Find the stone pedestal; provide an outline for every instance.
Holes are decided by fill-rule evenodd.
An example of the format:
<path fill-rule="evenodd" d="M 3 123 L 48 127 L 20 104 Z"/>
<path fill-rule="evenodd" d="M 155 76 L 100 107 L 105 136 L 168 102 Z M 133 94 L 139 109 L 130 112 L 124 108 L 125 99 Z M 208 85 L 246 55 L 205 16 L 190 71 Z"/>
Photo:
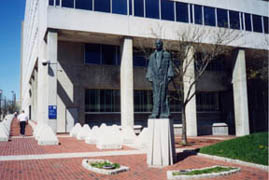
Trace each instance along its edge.
<path fill-rule="evenodd" d="M 148 119 L 149 137 L 149 144 L 147 152 L 147 164 L 152 167 L 161 167 L 165 166 L 172 165 L 174 161 L 176 156 L 175 151 L 174 142 L 173 121 L 169 119 L 165 118 L 167 119 Z"/>

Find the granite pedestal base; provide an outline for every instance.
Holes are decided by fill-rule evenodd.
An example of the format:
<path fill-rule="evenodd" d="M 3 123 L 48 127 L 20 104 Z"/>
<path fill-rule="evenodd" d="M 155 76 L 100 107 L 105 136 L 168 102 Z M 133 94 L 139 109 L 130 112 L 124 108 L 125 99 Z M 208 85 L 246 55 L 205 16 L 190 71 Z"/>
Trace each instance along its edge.
<path fill-rule="evenodd" d="M 171 165 L 174 163 L 176 155 L 175 153 L 174 140 L 174 136 L 173 121 L 167 118 L 162 118 L 164 119 L 148 119 L 149 139 L 149 145 L 147 151 L 147 164 L 151 167 L 162 167 L 166 166 Z"/>

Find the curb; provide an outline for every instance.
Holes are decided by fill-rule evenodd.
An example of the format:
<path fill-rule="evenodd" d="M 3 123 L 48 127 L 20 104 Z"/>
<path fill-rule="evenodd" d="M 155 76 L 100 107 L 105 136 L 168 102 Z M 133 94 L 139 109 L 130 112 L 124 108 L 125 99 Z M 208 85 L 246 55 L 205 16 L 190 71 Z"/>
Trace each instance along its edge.
<path fill-rule="evenodd" d="M 269 172 L 269 167 L 264 165 L 257 164 L 243 161 L 235 159 L 233 159 L 222 157 L 211 155 L 199 153 L 197 153 L 197 155 L 203 157 L 215 160 L 219 160 L 231 163 L 239 164 L 240 165 L 252 167 L 256 168 Z"/>

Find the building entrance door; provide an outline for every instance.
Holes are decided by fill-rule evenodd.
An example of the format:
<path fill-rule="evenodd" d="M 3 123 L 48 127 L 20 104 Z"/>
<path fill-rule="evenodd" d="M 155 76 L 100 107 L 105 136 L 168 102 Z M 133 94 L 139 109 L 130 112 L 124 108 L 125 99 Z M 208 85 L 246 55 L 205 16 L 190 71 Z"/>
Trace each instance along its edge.
<path fill-rule="evenodd" d="M 78 108 L 67 108 L 66 111 L 66 132 L 70 132 L 72 128 L 75 124 L 76 123 L 78 122 Z"/>

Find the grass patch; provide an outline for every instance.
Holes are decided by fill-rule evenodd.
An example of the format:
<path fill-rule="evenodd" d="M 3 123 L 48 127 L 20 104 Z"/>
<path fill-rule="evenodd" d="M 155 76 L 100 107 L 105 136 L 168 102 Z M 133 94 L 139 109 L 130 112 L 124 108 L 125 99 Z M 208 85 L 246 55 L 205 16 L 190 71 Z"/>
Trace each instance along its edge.
<path fill-rule="evenodd" d="M 209 168 L 197 170 L 186 171 L 182 170 L 184 171 L 173 172 L 173 176 L 184 175 L 198 175 L 205 174 L 216 173 L 228 171 L 229 171 L 237 168 L 227 167 L 222 167 L 218 166 L 216 167 Z"/>
<path fill-rule="evenodd" d="M 238 159 L 244 161 L 268 166 L 268 132 L 263 132 L 261 133 L 257 133 L 237 138 L 230 140 L 224 141 L 210 146 L 204 147 L 200 149 L 200 153 L 208 154 L 213 155 L 230 158 L 234 159 Z"/>
<path fill-rule="evenodd" d="M 90 163 L 91 166 L 97 168 L 101 169 L 105 169 L 107 167 L 111 167 L 111 169 L 116 169 L 120 168 L 120 164 L 116 163 L 111 163 L 107 161 L 103 161 L 105 162 L 98 162 Z"/>

